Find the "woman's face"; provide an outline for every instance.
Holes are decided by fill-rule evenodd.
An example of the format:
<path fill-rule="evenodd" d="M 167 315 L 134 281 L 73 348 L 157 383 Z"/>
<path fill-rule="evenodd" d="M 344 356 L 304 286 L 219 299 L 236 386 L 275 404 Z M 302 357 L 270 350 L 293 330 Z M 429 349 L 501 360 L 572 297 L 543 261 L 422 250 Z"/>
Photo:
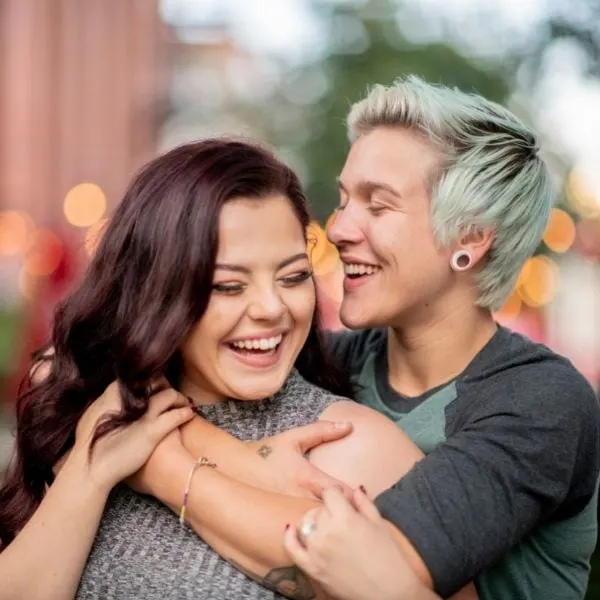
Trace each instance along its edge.
<path fill-rule="evenodd" d="M 190 333 L 181 348 L 184 361 L 182 392 L 190 396 L 197 403 L 214 403 L 228 397 L 245 400 L 258 400 L 272 395 L 283 386 L 309 333 L 315 307 L 315 291 L 308 259 L 303 229 L 288 199 L 280 194 L 266 198 L 256 199 L 239 198 L 227 202 L 221 212 L 219 223 L 219 240 L 212 294 L 206 312 Z"/>

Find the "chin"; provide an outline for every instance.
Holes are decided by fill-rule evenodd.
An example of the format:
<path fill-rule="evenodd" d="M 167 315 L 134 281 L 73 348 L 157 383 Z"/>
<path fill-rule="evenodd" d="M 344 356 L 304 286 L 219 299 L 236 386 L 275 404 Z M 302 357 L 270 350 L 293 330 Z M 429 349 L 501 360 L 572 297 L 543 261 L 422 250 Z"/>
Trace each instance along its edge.
<path fill-rule="evenodd" d="M 241 401 L 259 401 L 274 395 L 282 389 L 286 380 L 289 375 L 289 371 L 283 374 L 277 373 L 246 377 L 239 384 L 231 385 L 229 395 Z"/>
<path fill-rule="evenodd" d="M 377 326 L 373 323 L 373 319 L 368 315 L 361 311 L 350 310 L 342 305 L 340 312 L 340 322 L 346 327 L 350 329 L 362 329 Z"/>

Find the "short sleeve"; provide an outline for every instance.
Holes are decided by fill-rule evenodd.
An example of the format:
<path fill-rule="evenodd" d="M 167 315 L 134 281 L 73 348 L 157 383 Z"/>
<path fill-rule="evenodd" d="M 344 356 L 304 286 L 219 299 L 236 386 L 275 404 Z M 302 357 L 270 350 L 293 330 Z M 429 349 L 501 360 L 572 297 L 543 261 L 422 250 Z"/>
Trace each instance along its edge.
<path fill-rule="evenodd" d="M 591 387 L 570 365 L 549 362 L 536 367 L 509 370 L 473 390 L 477 395 L 465 424 L 419 463 L 398 483 L 378 497 L 376 503 L 384 517 L 395 524 L 411 542 L 429 569 L 438 592 L 445 597 L 454 593 L 483 570 L 492 566 L 542 520 L 565 517 L 581 509 L 593 496 L 600 466 L 600 409 Z"/>

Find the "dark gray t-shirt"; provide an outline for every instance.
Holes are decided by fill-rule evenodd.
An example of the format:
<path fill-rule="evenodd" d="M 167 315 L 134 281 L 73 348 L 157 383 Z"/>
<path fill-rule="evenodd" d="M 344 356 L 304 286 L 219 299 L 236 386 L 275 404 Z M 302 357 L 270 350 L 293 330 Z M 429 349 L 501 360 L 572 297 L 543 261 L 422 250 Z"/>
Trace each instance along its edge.
<path fill-rule="evenodd" d="M 340 363 L 349 368 L 360 390 L 358 400 L 395 420 L 427 455 L 405 477 L 376 500 L 381 513 L 403 531 L 428 566 L 440 595 L 447 597 L 474 578 L 482 600 L 541 599 L 578 600 L 584 597 L 589 570 L 589 558 L 595 547 L 597 531 L 596 497 L 600 458 L 600 410 L 592 388 L 568 360 L 539 345 L 502 327 L 459 377 L 414 399 L 402 396 L 390 388 L 387 364 L 387 330 L 368 330 L 334 334 L 332 344 Z"/>

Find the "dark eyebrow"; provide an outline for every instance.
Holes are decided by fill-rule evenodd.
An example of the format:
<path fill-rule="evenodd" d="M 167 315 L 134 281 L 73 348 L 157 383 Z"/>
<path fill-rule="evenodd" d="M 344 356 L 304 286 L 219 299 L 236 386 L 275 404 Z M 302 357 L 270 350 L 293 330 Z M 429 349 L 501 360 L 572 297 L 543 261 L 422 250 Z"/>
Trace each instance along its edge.
<path fill-rule="evenodd" d="M 225 270 L 247 274 L 250 274 L 251 270 L 248 268 L 241 265 L 230 264 L 224 263 L 215 263 L 215 269 Z M 308 255 L 304 252 L 294 255 L 281 261 L 277 266 L 277 271 L 295 262 L 302 260 L 308 260 Z"/>
<path fill-rule="evenodd" d="M 367 179 L 357 182 L 356 187 L 361 194 L 368 195 L 372 193 L 372 192 L 381 190 L 386 191 L 399 198 L 403 196 L 393 187 L 383 182 L 374 180 L 365 180 Z M 336 179 L 339 189 L 347 193 L 349 192 L 339 177 L 336 177 Z"/>

